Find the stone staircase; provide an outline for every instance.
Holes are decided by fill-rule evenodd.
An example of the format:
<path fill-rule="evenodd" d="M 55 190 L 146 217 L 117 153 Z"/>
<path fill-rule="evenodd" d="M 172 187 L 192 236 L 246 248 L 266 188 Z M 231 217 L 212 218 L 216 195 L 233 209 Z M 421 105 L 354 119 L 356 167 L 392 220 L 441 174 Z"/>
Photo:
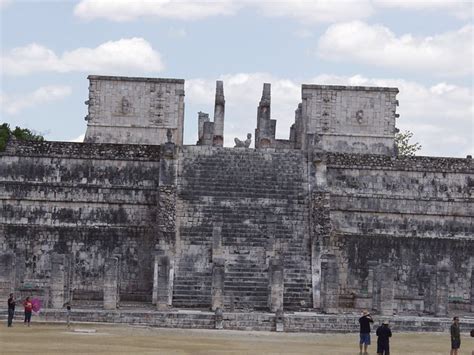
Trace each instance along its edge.
<path fill-rule="evenodd" d="M 310 251 L 307 240 L 308 210 L 307 178 L 305 157 L 300 150 L 263 150 L 198 147 L 183 147 L 180 158 L 181 162 L 178 173 L 178 195 L 177 208 L 179 253 L 177 258 L 174 283 L 173 304 L 178 307 L 211 307 L 213 227 L 221 226 L 222 253 L 225 259 L 224 294 L 225 308 L 239 310 L 268 310 L 269 282 L 268 271 L 269 259 L 275 254 L 274 245 L 281 245 L 284 265 L 285 294 L 284 299 L 285 307 L 293 309 L 307 308 L 311 299 L 311 282 Z"/>

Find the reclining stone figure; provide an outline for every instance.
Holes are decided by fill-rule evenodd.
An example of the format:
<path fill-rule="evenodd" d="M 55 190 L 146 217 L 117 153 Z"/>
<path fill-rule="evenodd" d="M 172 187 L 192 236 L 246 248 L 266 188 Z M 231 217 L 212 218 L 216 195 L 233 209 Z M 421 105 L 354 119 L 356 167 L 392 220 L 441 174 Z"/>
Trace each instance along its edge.
<path fill-rule="evenodd" d="M 239 140 L 241 139 L 235 138 L 234 137 L 235 146 L 233 147 L 243 147 L 247 148 L 249 147 L 251 143 L 251 138 L 252 136 L 249 132 L 247 135 L 247 139 L 244 141 Z"/>

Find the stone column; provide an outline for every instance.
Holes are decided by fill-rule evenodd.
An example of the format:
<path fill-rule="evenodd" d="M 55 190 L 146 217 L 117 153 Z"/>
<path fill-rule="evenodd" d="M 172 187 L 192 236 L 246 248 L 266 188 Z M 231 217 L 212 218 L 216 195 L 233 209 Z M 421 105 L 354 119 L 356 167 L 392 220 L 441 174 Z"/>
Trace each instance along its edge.
<path fill-rule="evenodd" d="M 119 257 L 111 257 L 106 260 L 105 264 L 104 279 L 104 309 L 111 310 L 115 310 L 117 307 L 119 299 L 118 285 L 119 271 Z"/>
<path fill-rule="evenodd" d="M 471 269 L 471 282 L 470 299 L 471 312 L 474 312 L 474 265 Z"/>
<path fill-rule="evenodd" d="M 282 261 L 280 257 L 275 257 L 270 261 L 269 274 L 270 293 L 269 298 L 269 308 L 271 312 L 283 311 L 284 284 L 284 270 Z"/>
<path fill-rule="evenodd" d="M 323 312 L 328 313 L 337 313 L 338 311 L 339 296 L 338 292 L 339 284 L 339 279 L 337 263 L 337 259 L 335 255 L 331 254 L 325 254 L 321 259 L 321 308 Z"/>
<path fill-rule="evenodd" d="M 223 81 L 216 81 L 215 107 L 214 112 L 214 126 L 213 145 L 223 147 L 224 126 L 225 104 L 224 92 L 223 85 Z"/>
<path fill-rule="evenodd" d="M 212 286 L 211 290 L 212 304 L 211 306 L 213 311 L 224 308 L 224 284 L 225 266 L 224 259 L 217 259 L 213 261 L 212 274 Z"/>
<path fill-rule="evenodd" d="M 210 121 L 209 116 L 209 114 L 205 113 L 200 111 L 199 113 L 198 111 L 198 138 L 197 145 L 203 145 L 204 135 L 204 123 Z"/>
<path fill-rule="evenodd" d="M 447 316 L 448 312 L 449 292 L 449 287 L 450 279 L 449 270 L 448 266 L 443 265 L 438 267 L 436 281 L 436 297 L 435 316 Z"/>
<path fill-rule="evenodd" d="M 321 271 L 320 248 L 320 244 L 316 241 L 316 237 L 312 237 L 311 254 L 311 258 L 312 280 L 312 288 L 313 304 L 313 308 L 321 308 Z"/>
<path fill-rule="evenodd" d="M 220 309 L 224 309 L 224 289 L 225 267 L 225 260 L 223 255 L 222 244 L 222 223 L 217 223 L 213 228 L 212 260 L 213 264 L 212 269 L 211 302 L 211 307 L 213 311 Z"/>
<path fill-rule="evenodd" d="M 255 131 L 255 148 L 270 148 L 274 142 L 275 138 L 275 130 L 276 120 L 271 120 L 271 84 L 265 82 L 264 85 L 262 95 L 259 105 L 257 109 L 257 127 Z"/>
<path fill-rule="evenodd" d="M 57 308 L 55 309 L 63 308 L 65 301 L 65 296 L 64 292 L 65 286 L 65 255 L 53 253 L 51 256 L 51 269 L 50 288 L 51 292 L 50 297 L 50 304 L 51 308 Z"/>
<path fill-rule="evenodd" d="M 380 305 L 380 300 L 381 282 L 382 272 L 381 265 L 376 261 L 369 261 L 369 270 L 371 270 L 372 276 L 372 311 L 376 312 L 376 313 L 380 311 L 381 303 Z"/>
<path fill-rule="evenodd" d="M 389 264 L 383 264 L 381 270 L 382 268 L 382 273 L 380 281 L 380 314 L 384 316 L 392 316 L 394 308 L 394 289 L 395 285 L 394 281 L 395 275 L 395 271 L 393 267 Z"/>
<path fill-rule="evenodd" d="M 215 311 L 215 329 L 223 329 L 223 311 L 221 308 L 217 308 Z"/>
<path fill-rule="evenodd" d="M 16 265 L 16 259 L 14 253 L 6 253 L 4 254 L 0 254 L 0 293 L 1 299 L 7 299 L 10 293 L 14 292 L 15 287 Z"/>
<path fill-rule="evenodd" d="M 171 304 L 172 294 L 172 288 L 170 282 L 171 269 L 170 266 L 170 257 L 163 255 L 155 255 L 155 277 L 156 283 L 153 288 L 156 292 L 156 302 L 158 310 L 164 310 L 168 309 Z"/>
<path fill-rule="evenodd" d="M 276 310 L 275 319 L 276 331 L 279 332 L 283 332 L 284 330 L 284 314 L 283 310 L 278 310 L 277 312 Z"/>

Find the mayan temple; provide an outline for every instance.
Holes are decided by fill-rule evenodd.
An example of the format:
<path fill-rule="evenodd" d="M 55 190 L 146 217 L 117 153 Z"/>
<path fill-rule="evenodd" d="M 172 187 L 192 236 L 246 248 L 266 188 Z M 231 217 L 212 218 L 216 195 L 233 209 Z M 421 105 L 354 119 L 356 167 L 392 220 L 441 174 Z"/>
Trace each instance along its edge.
<path fill-rule="evenodd" d="M 87 313 L 87 319 L 115 322 L 135 322 L 146 311 L 150 325 L 181 327 L 315 331 L 330 326 L 334 331 L 349 329 L 362 308 L 383 317 L 398 317 L 401 329 L 442 329 L 442 320 L 454 313 L 474 316 L 474 166 L 472 158 L 446 158 L 419 156 L 399 156 L 395 143 L 398 88 L 319 85 L 301 85 L 301 102 L 295 102 L 295 118 L 287 139 L 275 138 L 277 121 L 271 117 L 271 83 L 263 83 L 262 98 L 256 97 L 257 111 L 254 127 L 248 127 L 248 138 L 236 137 L 234 148 L 224 147 L 225 117 L 225 82 L 216 82 L 214 112 L 184 118 L 185 92 L 184 80 L 90 75 L 89 80 L 88 114 L 84 143 L 11 141 L 0 155 L 0 297 L 5 300 L 10 292 L 42 298 L 50 320 L 59 317 L 66 302 Z M 184 124 L 198 120 L 197 145 L 183 145 Z"/>

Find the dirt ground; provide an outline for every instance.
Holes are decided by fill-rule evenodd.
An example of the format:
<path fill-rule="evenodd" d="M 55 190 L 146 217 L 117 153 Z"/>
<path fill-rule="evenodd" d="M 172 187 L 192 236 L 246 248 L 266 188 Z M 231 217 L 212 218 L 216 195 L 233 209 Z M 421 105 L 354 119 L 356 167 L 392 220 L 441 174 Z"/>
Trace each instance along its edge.
<path fill-rule="evenodd" d="M 358 355 L 358 334 L 303 334 L 214 330 L 198 330 L 153 328 L 121 325 L 74 324 L 70 331 L 62 324 L 33 324 L 29 328 L 18 322 L 12 328 L 0 327 L 0 354 L 199 354 L 322 354 L 341 354 Z M 391 343 L 391 354 L 418 354 L 422 355 L 449 354 L 449 335 L 445 333 L 394 333 Z M 474 347 L 474 339 L 463 334 L 460 355 L 470 355 Z M 376 350 L 374 335 L 368 354 L 375 354 Z M 96 329 L 96 333 L 78 333 L 72 330 Z"/>

